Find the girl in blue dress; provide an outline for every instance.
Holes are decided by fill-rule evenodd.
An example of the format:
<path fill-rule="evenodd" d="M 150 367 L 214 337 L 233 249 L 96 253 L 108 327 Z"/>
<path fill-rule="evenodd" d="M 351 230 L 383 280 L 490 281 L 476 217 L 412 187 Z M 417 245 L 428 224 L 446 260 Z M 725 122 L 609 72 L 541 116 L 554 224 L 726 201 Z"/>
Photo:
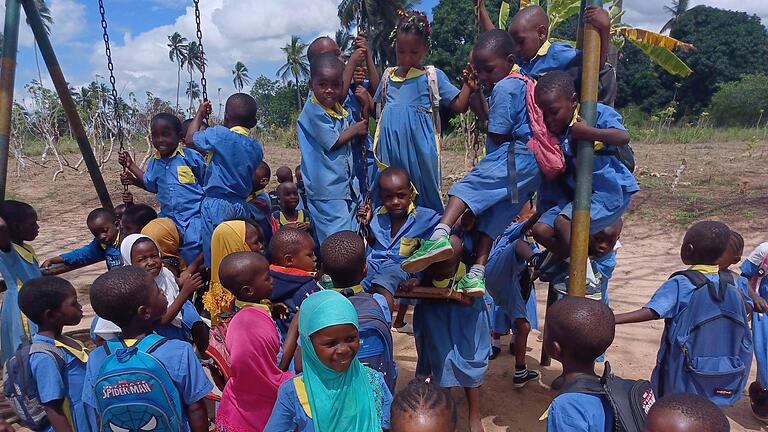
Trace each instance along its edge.
<path fill-rule="evenodd" d="M 468 109 L 470 96 L 476 89 L 474 85 L 465 83 L 459 91 L 442 71 L 431 66 L 423 67 L 422 62 L 428 51 L 430 32 L 430 25 L 426 15 L 416 11 L 403 13 L 393 34 L 398 66 L 386 69 L 374 98 L 379 105 L 381 113 L 374 138 L 374 155 L 380 169 L 392 166 L 404 168 L 411 177 L 418 194 L 416 204 L 443 213 L 443 204 L 441 198 L 440 139 L 434 120 L 440 117 L 431 104 L 430 81 L 437 86 L 438 92 L 432 96 L 453 111 L 464 113 Z"/>
<path fill-rule="evenodd" d="M 30 205 L 17 201 L 4 201 L 0 210 L 0 269 L 6 288 L 0 310 L 0 342 L 1 360 L 3 364 L 13 355 L 23 340 L 30 339 L 37 331 L 37 326 L 26 318 L 21 312 L 18 305 L 18 294 L 24 282 L 42 275 L 39 266 L 33 247 L 25 242 L 33 241 L 37 237 L 39 229 L 36 212 Z"/>

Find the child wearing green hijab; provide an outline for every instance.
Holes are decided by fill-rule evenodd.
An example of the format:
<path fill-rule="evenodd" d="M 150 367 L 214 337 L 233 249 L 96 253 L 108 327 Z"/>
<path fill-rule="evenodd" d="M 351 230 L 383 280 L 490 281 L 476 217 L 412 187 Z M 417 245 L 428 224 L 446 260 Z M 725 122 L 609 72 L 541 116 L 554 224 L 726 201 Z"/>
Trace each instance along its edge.
<path fill-rule="evenodd" d="M 390 409 L 392 396 L 386 385 L 382 374 L 361 364 L 356 357 L 359 347 L 358 316 L 351 302 L 339 293 L 331 290 L 324 290 L 312 294 L 303 301 L 299 317 L 299 338 L 302 351 L 302 364 L 303 374 L 281 384 L 272 414 L 265 428 L 265 432 L 328 432 L 341 431 L 376 432 L 389 428 Z"/>

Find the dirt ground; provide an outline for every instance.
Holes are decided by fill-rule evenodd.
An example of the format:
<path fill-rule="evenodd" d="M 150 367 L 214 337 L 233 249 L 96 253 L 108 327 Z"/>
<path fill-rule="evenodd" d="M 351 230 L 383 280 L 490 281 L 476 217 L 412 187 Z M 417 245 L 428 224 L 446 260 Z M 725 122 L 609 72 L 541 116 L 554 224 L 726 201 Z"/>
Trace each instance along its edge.
<path fill-rule="evenodd" d="M 768 240 L 768 223 L 763 219 L 768 203 L 768 177 L 759 172 L 754 160 L 764 160 L 768 143 L 723 143 L 704 145 L 635 145 L 638 167 L 637 174 L 643 190 L 637 194 L 626 217 L 618 265 L 610 285 L 611 306 L 618 312 L 628 311 L 643 305 L 662 282 L 673 272 L 682 268 L 679 258 L 679 246 L 685 227 L 693 221 L 709 218 L 722 220 L 743 234 L 746 242 L 745 256 L 760 242 Z M 9 197 L 29 202 L 38 210 L 41 228 L 39 238 L 33 243 L 41 260 L 91 241 L 84 221 L 88 212 L 99 205 L 87 173 L 66 172 L 52 184 L 53 168 L 30 166 L 18 177 L 10 166 Z M 528 367 L 542 370 L 542 384 L 532 383 L 520 391 L 512 387 L 513 357 L 506 351 L 492 361 L 482 391 L 484 423 L 488 431 L 544 431 L 545 423 L 538 420 L 556 394 L 545 386 L 560 374 L 560 366 L 556 361 L 549 367 L 539 368 L 541 350 L 540 333 L 534 330 L 529 339 Z M 618 327 L 615 342 L 606 354 L 615 374 L 628 378 L 648 378 L 654 365 L 663 321 Z M 416 353 L 412 337 L 395 333 L 395 352 L 400 372 L 399 386 L 403 386 L 412 378 L 416 363 Z M 105 270 L 102 263 L 65 275 L 78 289 L 86 316 L 81 326 L 86 328 L 93 314 L 87 295 L 92 280 Z M 746 397 L 726 411 L 734 431 L 761 430 L 761 424 L 754 420 Z M 284 164 L 295 167 L 299 160 L 298 150 L 269 146 L 264 153 L 273 170 Z M 446 184 L 462 176 L 463 156 L 454 152 L 445 152 Z M 110 192 L 117 202 L 123 187 L 119 186 L 117 161 L 104 169 Z M 460 430 L 466 430 L 466 405 L 462 392 L 453 389 L 460 411 Z M 542 285 L 537 288 L 540 323 L 543 327 L 546 288 Z M 148 194 L 134 190 L 137 202 L 157 203 Z M 675 172 L 685 165 L 674 189 Z M 506 336 L 502 341 L 504 348 L 509 341 Z"/>

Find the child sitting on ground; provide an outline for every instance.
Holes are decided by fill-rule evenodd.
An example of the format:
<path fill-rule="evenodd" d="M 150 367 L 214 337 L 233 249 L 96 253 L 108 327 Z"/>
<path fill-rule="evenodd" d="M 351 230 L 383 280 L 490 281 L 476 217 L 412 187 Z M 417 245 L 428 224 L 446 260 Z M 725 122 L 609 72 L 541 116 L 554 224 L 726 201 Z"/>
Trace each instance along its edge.
<path fill-rule="evenodd" d="M 270 272 L 273 281 L 272 300 L 273 304 L 281 303 L 285 304 L 288 310 L 287 319 L 279 319 L 275 321 L 283 337 L 287 335 L 289 326 L 301 304 L 306 297 L 320 289 L 315 279 L 316 264 L 315 245 L 311 236 L 303 230 L 288 228 L 283 228 L 274 235 L 269 247 L 269 255 L 272 261 Z"/>
<path fill-rule="evenodd" d="M 729 432 L 731 428 L 727 418 L 720 408 L 704 397 L 692 394 L 679 393 L 666 396 L 655 402 L 648 413 L 643 432 Z"/>
<path fill-rule="evenodd" d="M 457 423 L 457 409 L 450 392 L 435 385 L 416 378 L 396 394 L 392 402 L 391 428 L 389 432 L 455 432 Z"/>
<path fill-rule="evenodd" d="M 186 262 L 191 263 L 202 251 L 200 240 L 200 207 L 203 197 L 203 184 L 206 168 L 205 158 L 193 149 L 179 146 L 183 139 L 181 122 L 174 114 L 160 113 L 152 117 L 150 127 L 152 144 L 156 151 L 154 155 L 149 161 L 145 172 L 133 161 L 128 152 L 120 152 L 119 163 L 128 170 L 121 175 L 122 184 L 132 184 L 157 195 L 157 199 L 160 204 L 160 217 L 169 217 L 174 220 L 184 240 L 180 250 Z"/>
<path fill-rule="evenodd" d="M 88 355 L 84 346 L 78 341 L 62 334 L 63 326 L 77 326 L 83 317 L 82 308 L 77 299 L 77 291 L 67 280 L 53 276 L 45 276 L 27 281 L 23 286 L 19 296 L 19 308 L 32 321 L 38 325 L 38 333 L 32 337 L 33 346 L 29 358 L 29 366 L 52 431 L 61 432 L 96 432 L 98 428 L 93 412 L 87 412 L 82 402 L 83 383 Z"/>
<path fill-rule="evenodd" d="M 146 204 L 136 204 L 126 208 L 123 216 L 120 221 L 119 230 L 120 239 L 124 238 L 132 234 L 139 234 L 144 227 L 151 221 L 157 218 L 157 213 L 153 208 Z"/>
<path fill-rule="evenodd" d="M 204 398 L 214 387 L 206 376 L 190 344 L 181 341 L 163 338 L 153 333 L 153 329 L 167 312 L 167 299 L 148 273 L 134 266 L 126 266 L 113 269 L 98 277 L 91 286 L 90 301 L 96 314 L 118 325 L 121 330 L 121 336 L 106 343 L 90 354 L 84 381 L 83 402 L 96 412 L 102 425 L 109 425 L 112 429 L 139 430 L 143 427 L 162 428 L 184 432 L 208 432 L 208 422 Z M 153 357 L 157 366 L 150 369 L 148 365 L 141 368 L 145 375 L 154 374 L 154 383 L 147 383 L 145 393 L 157 406 L 139 402 L 134 392 L 116 392 L 136 369 L 120 373 L 120 364 L 130 362 L 136 366 L 140 353 Z M 154 415 L 146 416 L 149 408 Z M 165 396 L 157 395 L 161 390 Z"/>
<path fill-rule="evenodd" d="M 115 213 L 109 209 L 99 208 L 90 212 L 86 220 L 87 226 L 94 238 L 89 244 L 70 252 L 45 260 L 41 266 L 44 270 L 56 264 L 64 264 L 77 267 L 92 264 L 102 260 L 106 261 L 107 270 L 122 265 L 119 248 L 119 233 Z"/>
<path fill-rule="evenodd" d="M 231 373 L 222 394 L 221 402 L 216 414 L 216 431 L 263 431 L 276 402 L 279 386 L 294 375 L 278 368 L 276 361 L 280 348 L 280 338 L 272 318 L 269 302 L 272 292 L 272 281 L 270 277 L 269 264 L 262 255 L 252 252 L 239 252 L 227 256 L 223 261 L 219 271 L 222 284 L 235 296 L 239 310 L 229 323 L 226 334 L 226 347 L 229 354 Z"/>
<path fill-rule="evenodd" d="M 303 302 L 298 321 L 298 329 L 301 348 L 303 373 L 280 385 L 275 406 L 264 431 L 324 432 L 329 431 L 369 431 L 388 430 L 392 397 L 381 373 L 363 365 L 356 357 L 361 344 L 358 315 L 350 300 L 332 290 L 322 290 L 311 295 Z"/>
<path fill-rule="evenodd" d="M 307 193 L 307 207 L 313 219 L 317 240 L 322 244 L 327 237 L 336 232 L 347 230 L 357 231 L 358 225 L 355 214 L 360 195 L 358 182 L 354 181 L 354 170 L 351 143 L 354 139 L 368 134 L 368 123 L 367 118 L 354 124 L 349 114 L 341 105 L 346 95 L 342 93 L 344 66 L 334 54 L 322 54 L 314 58 L 310 65 L 312 98 L 306 102 L 297 122 L 299 146 L 302 154 L 301 171 Z"/>
<path fill-rule="evenodd" d="M 272 214 L 272 218 L 280 228 L 293 228 L 309 232 L 311 232 L 312 226 L 310 217 L 308 212 L 298 208 L 300 200 L 298 188 L 295 183 L 288 181 L 279 184 L 276 191 L 278 198 L 280 209 Z"/>
<path fill-rule="evenodd" d="M 254 212 L 246 203 L 247 198 L 253 191 L 252 177 L 257 167 L 263 158 L 263 148 L 259 141 L 249 136 L 250 131 L 257 123 L 257 105 L 252 96 L 239 92 L 229 97 L 226 103 L 223 124 L 201 130 L 202 123 L 212 110 L 211 101 L 202 101 L 194 120 L 190 125 L 185 140 L 187 145 L 199 151 L 208 153 L 209 162 L 205 174 L 204 191 L 205 195 L 201 207 L 201 236 L 206 267 L 211 265 L 211 238 L 214 230 L 219 223 L 227 220 L 255 217 Z"/>
<path fill-rule="evenodd" d="M 692 225 L 685 234 L 680 253 L 682 262 L 690 267 L 688 271 L 673 274 L 654 294 L 650 301 L 641 309 L 616 315 L 616 324 L 644 322 L 664 318 L 666 322 L 651 381 L 658 396 L 681 392 L 698 394 L 721 406 L 732 405 L 740 398 L 747 380 L 752 359 L 752 336 L 747 323 L 747 314 L 751 313 L 751 301 L 737 288 L 730 272 L 719 272 L 718 262 L 728 246 L 731 231 L 724 223 L 704 220 Z"/>

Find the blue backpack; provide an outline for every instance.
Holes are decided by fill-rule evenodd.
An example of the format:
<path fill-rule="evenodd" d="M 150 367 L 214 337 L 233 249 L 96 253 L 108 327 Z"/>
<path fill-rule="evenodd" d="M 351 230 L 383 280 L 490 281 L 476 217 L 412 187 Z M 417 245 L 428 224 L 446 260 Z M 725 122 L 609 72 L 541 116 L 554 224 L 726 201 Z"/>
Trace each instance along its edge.
<path fill-rule="evenodd" d="M 180 395 L 166 368 L 151 354 L 168 340 L 156 334 L 148 334 L 131 347 L 127 347 L 122 340 L 116 338 L 106 342 L 103 347 L 108 355 L 101 368 L 95 383 L 95 391 L 98 414 L 101 420 L 101 432 L 109 432 L 117 430 L 169 432 L 177 432 L 183 429 L 183 415 Z"/>
<path fill-rule="evenodd" d="M 752 335 L 748 323 L 743 300 L 730 272 L 719 272 L 719 285 L 711 281 L 703 274 L 693 269 L 675 273 L 671 277 L 682 276 L 688 279 L 695 287 L 687 308 L 673 318 L 665 321 L 665 333 L 666 355 L 660 359 L 654 374 L 658 374 L 658 385 L 659 397 L 669 394 L 682 392 L 697 394 L 707 398 L 718 406 L 730 406 L 739 399 L 748 380 L 753 351 Z M 668 378 L 673 382 L 665 382 Z"/>
<path fill-rule="evenodd" d="M 393 343 L 389 324 L 380 306 L 370 293 L 358 293 L 348 297 L 358 313 L 360 346 L 357 356 L 360 362 L 382 373 L 390 392 L 394 392 L 397 375 L 397 370 L 393 355 Z"/>

